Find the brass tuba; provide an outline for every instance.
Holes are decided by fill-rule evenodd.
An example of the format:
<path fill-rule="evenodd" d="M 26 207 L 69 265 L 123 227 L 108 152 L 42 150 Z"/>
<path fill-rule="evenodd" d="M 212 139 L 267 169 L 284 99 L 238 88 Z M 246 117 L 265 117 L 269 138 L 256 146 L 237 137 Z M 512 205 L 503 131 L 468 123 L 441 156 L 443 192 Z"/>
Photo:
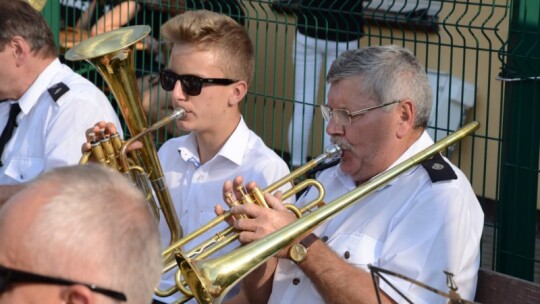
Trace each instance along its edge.
<path fill-rule="evenodd" d="M 193 258 L 178 250 L 175 255 L 183 277 L 197 301 L 201 303 L 221 303 L 224 297 L 232 287 L 238 283 L 247 275 L 282 249 L 294 243 L 300 237 L 353 204 L 359 202 L 363 198 L 408 170 L 460 140 L 478 128 L 479 122 L 472 122 L 401 163 L 395 167 L 379 175 L 350 192 L 323 206 L 301 218 L 261 239 L 236 249 L 220 257 L 207 259 L 201 258 Z"/>
<path fill-rule="evenodd" d="M 176 119 L 183 117 L 185 113 L 184 109 L 179 109 L 167 117 L 148 128 L 145 114 L 142 107 L 140 94 L 136 83 L 134 63 L 134 52 L 136 43 L 145 37 L 152 30 L 148 25 L 125 27 L 94 36 L 81 42 L 66 52 L 65 58 L 72 61 L 85 60 L 95 67 L 104 79 L 114 96 L 121 111 L 132 137 L 128 142 L 123 143 L 117 138 L 111 138 L 114 151 L 105 151 L 106 155 L 120 151 L 119 163 L 112 166 L 117 166 L 122 172 L 128 175 L 134 174 L 133 170 L 139 171 L 148 182 L 149 186 L 146 192 L 150 201 L 157 200 L 169 228 L 171 235 L 170 244 L 174 243 L 182 237 L 182 230 L 169 192 L 164 180 L 163 173 L 152 137 L 150 133 L 160 127 Z M 141 141 L 143 146 L 132 159 L 132 163 L 128 164 L 127 155 L 127 147 L 135 140 Z M 153 201 L 154 206 L 158 205 Z"/>

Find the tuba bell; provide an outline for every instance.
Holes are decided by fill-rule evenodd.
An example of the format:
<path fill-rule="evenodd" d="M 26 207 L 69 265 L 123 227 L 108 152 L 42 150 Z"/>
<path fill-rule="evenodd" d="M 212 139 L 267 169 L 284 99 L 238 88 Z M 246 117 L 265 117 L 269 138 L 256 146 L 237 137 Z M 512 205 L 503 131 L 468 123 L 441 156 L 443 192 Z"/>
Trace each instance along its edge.
<path fill-rule="evenodd" d="M 147 129 L 147 123 L 135 77 L 134 58 L 135 44 L 149 34 L 151 28 L 147 25 L 125 27 L 97 35 L 81 42 L 66 52 L 65 56 L 66 60 L 75 61 L 86 60 L 99 72 L 106 82 L 116 100 L 132 138 L 124 144 L 118 137 L 109 138 L 110 143 L 105 144 L 103 151 L 106 155 L 118 152 L 120 155 L 117 163 L 114 157 L 108 157 L 112 162 L 112 166 L 134 179 L 146 179 L 148 182 L 142 182 L 141 190 L 146 193 L 155 213 L 159 216 L 156 199 L 167 223 L 171 235 L 170 244 L 174 243 L 182 237 L 182 230 L 169 192 L 164 180 L 163 173 L 152 137 L 150 133 L 172 121 L 183 117 L 186 111 L 179 109 Z M 127 147 L 136 140 L 142 142 L 143 146 L 129 162 Z M 90 156 L 84 155 L 85 160 Z M 96 147 L 100 146 L 96 143 Z"/>

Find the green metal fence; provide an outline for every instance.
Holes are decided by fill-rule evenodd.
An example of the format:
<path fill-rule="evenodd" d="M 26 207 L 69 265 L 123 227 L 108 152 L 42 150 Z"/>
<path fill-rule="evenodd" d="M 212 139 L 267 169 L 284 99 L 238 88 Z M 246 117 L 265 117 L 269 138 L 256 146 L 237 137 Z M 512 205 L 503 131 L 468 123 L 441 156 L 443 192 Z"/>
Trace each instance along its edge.
<path fill-rule="evenodd" d="M 428 129 L 436 141 L 470 120 L 478 120 L 482 126 L 474 135 L 446 152 L 452 161 L 462 169 L 471 181 L 486 213 L 486 224 L 482 247 L 482 266 L 536 282 L 540 281 L 537 243 L 540 127 L 536 117 L 540 116 L 539 90 L 540 64 L 539 55 L 540 3 L 536 0 L 372 0 L 363 2 L 364 10 L 358 13 L 347 11 L 356 21 L 365 20 L 365 35 L 355 43 L 359 46 L 397 44 L 410 48 L 425 66 L 433 86 L 434 108 Z M 222 0 L 150 1 L 136 0 L 131 5 L 155 4 L 152 8 L 137 16 L 128 24 L 149 24 L 157 31 L 157 25 L 180 11 L 202 8 L 223 12 L 243 23 L 249 32 L 256 47 L 256 75 L 243 106 L 243 112 L 248 125 L 287 160 L 294 149 L 301 149 L 307 157 L 316 156 L 322 151 L 324 127 L 318 111 L 314 111 L 308 146 L 288 145 L 288 129 L 295 104 L 304 105 L 304 110 L 311 106 L 307 100 L 312 97 L 317 105 L 324 102 L 325 86 L 321 84 L 318 91 L 306 92 L 302 98 L 295 98 L 295 63 L 292 56 L 296 51 L 294 40 L 299 20 L 297 1 L 233 1 Z M 59 38 L 59 44 L 64 52 L 75 41 L 81 38 L 81 32 L 61 33 L 74 26 L 87 6 L 81 6 L 79 11 L 72 6 L 87 5 L 91 1 L 61 0 L 62 5 L 55 1 L 49 1 L 43 11 Z M 143 75 L 157 72 L 155 55 L 141 53 L 138 74 Z M 341 29 L 350 28 L 352 24 L 342 24 L 346 20 L 342 6 L 346 1 L 335 0 L 326 11 L 335 14 Z M 94 22 L 108 9 L 121 1 L 99 0 L 91 13 Z M 97 83 L 103 85 L 99 78 L 88 65 L 68 63 Z M 170 133 L 158 138 L 158 142 L 180 133 L 174 130 Z M 323 81 L 322 77 L 310 77 L 308 81 Z M 323 31 L 328 24 L 317 24 Z M 313 4 L 322 1 L 304 1 Z M 88 25 L 81 30 L 90 30 Z"/>

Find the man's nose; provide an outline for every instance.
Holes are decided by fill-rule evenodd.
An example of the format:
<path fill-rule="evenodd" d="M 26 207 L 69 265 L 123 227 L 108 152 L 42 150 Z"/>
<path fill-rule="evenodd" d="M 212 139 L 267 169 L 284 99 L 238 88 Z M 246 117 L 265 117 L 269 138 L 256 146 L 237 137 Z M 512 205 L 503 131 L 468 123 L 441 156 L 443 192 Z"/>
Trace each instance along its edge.
<path fill-rule="evenodd" d="M 187 96 L 183 90 L 182 86 L 180 81 L 176 81 L 175 85 L 172 91 L 172 96 L 174 100 L 174 101 L 179 100 L 186 100 Z"/>
<path fill-rule="evenodd" d="M 344 129 L 343 125 L 340 124 L 335 122 L 335 119 L 330 119 L 326 126 L 326 131 L 328 135 L 332 136 L 343 135 L 344 133 Z"/>

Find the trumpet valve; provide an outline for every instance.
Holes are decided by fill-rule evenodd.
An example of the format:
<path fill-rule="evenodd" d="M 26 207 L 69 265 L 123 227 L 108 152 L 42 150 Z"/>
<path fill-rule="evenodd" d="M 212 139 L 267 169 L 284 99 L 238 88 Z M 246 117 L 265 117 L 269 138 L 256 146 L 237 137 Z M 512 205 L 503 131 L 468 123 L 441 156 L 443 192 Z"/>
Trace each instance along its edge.
<path fill-rule="evenodd" d="M 259 187 L 254 187 L 251 191 L 251 193 L 254 199 L 254 203 L 258 204 L 258 205 L 266 208 L 270 208 L 269 207 L 265 200 L 264 195 L 264 194 Z"/>
<path fill-rule="evenodd" d="M 228 192 L 227 194 L 226 192 L 225 202 L 229 208 L 231 208 L 236 205 L 238 205 L 241 203 L 236 199 L 235 199 L 232 192 Z M 245 216 L 241 215 L 232 215 L 233 219 L 237 220 L 237 219 L 241 218 L 245 218 Z"/>
<path fill-rule="evenodd" d="M 241 185 L 240 185 L 236 187 L 236 190 L 242 195 L 240 196 L 244 196 L 246 195 L 246 191 L 245 191 L 243 186 Z"/>
<path fill-rule="evenodd" d="M 243 186 L 241 185 L 240 185 L 236 187 L 236 189 L 241 195 L 240 203 L 245 204 L 254 203 L 254 201 L 250 194 L 245 191 Z"/>
<path fill-rule="evenodd" d="M 255 201 L 252 196 L 251 194 L 247 193 L 248 194 L 244 194 L 241 199 L 241 203 L 244 204 L 254 204 L 255 202 Z"/>

